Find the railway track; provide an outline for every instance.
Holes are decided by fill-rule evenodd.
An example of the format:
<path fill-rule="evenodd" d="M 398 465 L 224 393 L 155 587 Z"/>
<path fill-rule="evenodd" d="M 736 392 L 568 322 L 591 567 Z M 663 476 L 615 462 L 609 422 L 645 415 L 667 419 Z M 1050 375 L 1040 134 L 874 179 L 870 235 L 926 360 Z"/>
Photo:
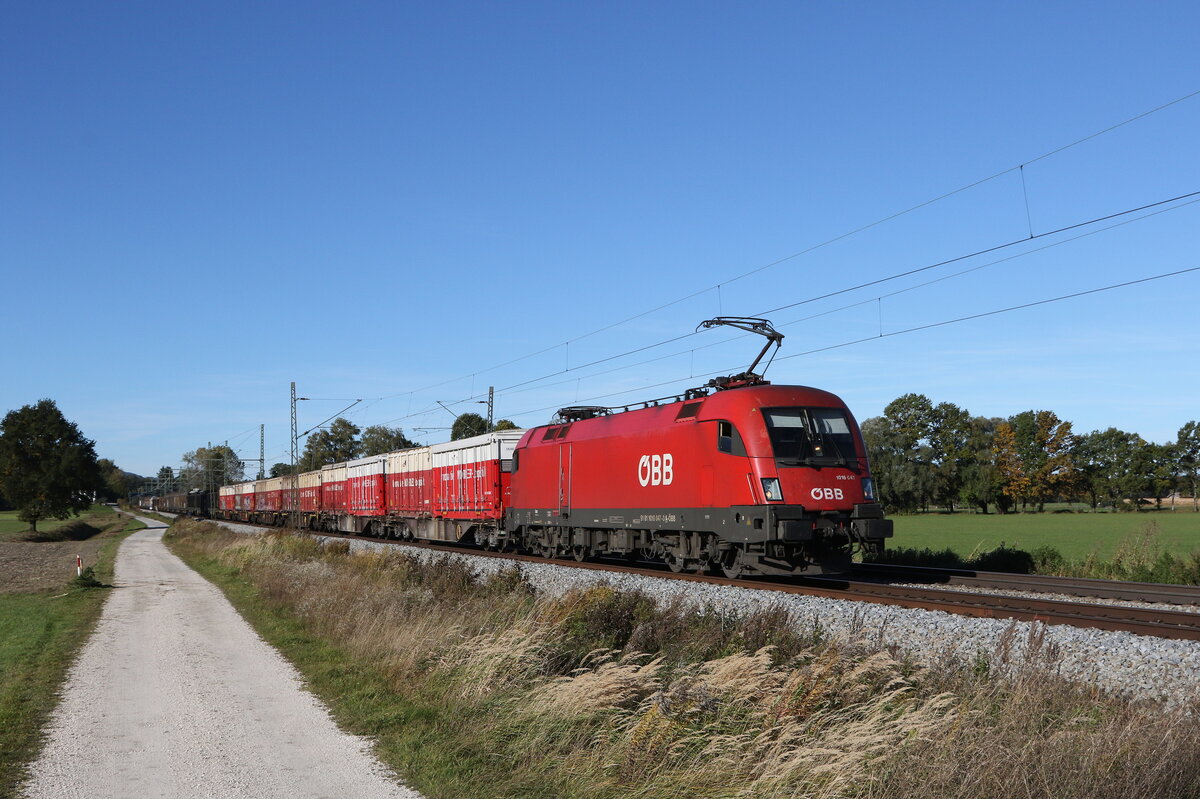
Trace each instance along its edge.
<path fill-rule="evenodd" d="M 572 559 L 548 559 L 541 556 L 494 552 L 421 542 L 399 542 L 323 533 L 321 537 L 366 541 L 379 545 L 404 546 L 455 554 L 468 554 L 504 559 L 516 562 L 545 563 L 599 571 L 688 581 L 737 588 L 746 588 L 853 601 L 860 601 L 899 607 L 940 611 L 983 618 L 1010 619 L 1124 632 L 1167 638 L 1200 641 L 1200 613 L 1122 605 L 1112 605 L 972 592 L 958 592 L 944 588 L 927 588 L 833 578 L 813 578 L 798 582 L 775 580 L 733 579 L 708 575 L 669 572 L 664 568 L 603 562 L 578 562 Z"/>
<path fill-rule="evenodd" d="M 954 569 L 863 563 L 854 565 L 853 575 L 862 577 L 936 585 L 1000 589 L 1141 602 L 1183 605 L 1200 605 L 1200 586 L 1113 581 L 1088 578 L 1074 578 Z"/>

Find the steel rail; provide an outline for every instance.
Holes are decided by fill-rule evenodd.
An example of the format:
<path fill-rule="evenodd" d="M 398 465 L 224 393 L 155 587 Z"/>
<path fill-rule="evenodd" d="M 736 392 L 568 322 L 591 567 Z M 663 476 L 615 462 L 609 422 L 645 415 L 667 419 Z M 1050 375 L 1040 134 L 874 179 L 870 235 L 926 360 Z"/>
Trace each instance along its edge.
<path fill-rule="evenodd" d="M 830 578 L 812 578 L 799 583 L 748 579 L 736 579 L 691 573 L 675 573 L 658 568 L 517 554 L 426 542 L 408 542 L 332 533 L 307 533 L 319 538 L 344 539 L 381 545 L 416 548 L 439 552 L 491 557 L 510 561 L 559 565 L 604 572 L 679 580 L 736 588 L 775 591 L 782 593 L 863 602 L 915 609 L 934 610 L 982 618 L 1007 619 L 1091 628 L 1167 638 L 1200 641 L 1200 613 L 1065 601 L 872 583 Z"/>
<path fill-rule="evenodd" d="M 970 586 L 1134 601 L 1184 605 L 1200 605 L 1200 586 L 1187 586 L 1167 584 L 1117 581 L 1089 578 L 1075 578 L 1040 575 L 1033 575 L 946 568 L 907 566 L 871 563 L 854 564 L 852 575 L 889 579 L 902 578 L 910 582 L 949 585 Z"/>

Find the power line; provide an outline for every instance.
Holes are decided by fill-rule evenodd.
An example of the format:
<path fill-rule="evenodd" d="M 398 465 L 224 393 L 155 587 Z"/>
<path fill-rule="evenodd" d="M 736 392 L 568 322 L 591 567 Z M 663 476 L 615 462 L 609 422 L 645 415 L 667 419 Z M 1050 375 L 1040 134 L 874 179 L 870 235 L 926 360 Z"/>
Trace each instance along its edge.
<path fill-rule="evenodd" d="M 854 344 L 916 332 L 1048 304 L 1127 287 L 1194 272 L 1200 271 L 1200 266 L 1185 269 L 1096 288 L 994 310 L 921 325 L 815 349 L 790 355 L 778 360 L 784 360 L 840 348 Z"/>
<path fill-rule="evenodd" d="M 735 282 L 810 253 L 937 203 L 1068 150 L 1200 95 L 1200 90 L 1196 90 L 1148 110 L 997 172 L 838 235 L 798 251 L 653 308 L 528 354 L 464 375 L 417 389 L 384 396 L 379 399 L 387 399 L 436 388 L 532 358 L 636 320 L 715 290 L 720 291 L 721 286 Z"/>
<path fill-rule="evenodd" d="M 1178 196 L 1066 226 L 1058 229 L 978 250 L 974 252 L 873 280 L 825 294 L 770 309 L 754 314 L 760 316 L 825 299 L 923 272 L 965 260 L 1044 238 L 1141 211 L 1200 196 L 1200 190 Z"/>
<path fill-rule="evenodd" d="M 1002 314 L 1141 284 L 1200 271 L 1200 267 L 1193 267 L 1137 279 L 979 313 L 954 318 L 842 342 L 776 358 L 782 361 L 842 348 L 859 344 Z M 580 401 L 591 402 L 675 384 L 724 374 L 739 367 L 733 366 L 723 369 L 654 383 L 607 394 L 593 396 Z M 557 410 L 556 405 L 517 412 L 511 415 L 518 417 L 533 413 Z"/>
<path fill-rule="evenodd" d="M 1155 215 L 1194 204 L 1200 196 L 1200 191 L 1195 191 L 1075 223 L 1050 231 L 988 247 L 966 254 L 896 273 L 848 287 L 754 313 L 759 317 L 903 278 L 1013 247 L 1155 208 L 1163 209 L 1123 223 L 1127 224 L 1145 219 Z M 686 333 L 572 367 L 535 377 L 497 389 L 502 393 L 532 385 L 569 372 L 575 372 L 692 337 L 704 331 L 691 331 Z M 1083 238 L 1078 236 L 1073 238 L 1035 249 L 1021 255 L 1029 254 Z M 897 292 L 850 305 L 840 310 L 913 290 L 916 286 Z M 957 273 L 964 274 L 1011 259 L 1007 258 Z M 392 420 L 397 421 L 426 414 L 434 409 L 430 406 L 427 410 Z M 737 335 L 723 341 L 694 348 L 703 349 L 741 337 Z M 459 404 L 474 400 L 473 396 L 450 403 Z M 1169 208 L 1162 208 L 1173 203 L 1180 203 Z M 1102 230 L 1112 229 L 1120 225 L 1114 225 Z M 1103 230 L 1083 235 L 1092 235 Z"/>
<path fill-rule="evenodd" d="M 894 291 L 807 316 L 779 323 L 777 328 L 784 328 L 904 294 L 989 267 L 1035 254 L 1118 228 L 1139 221 L 1200 202 L 1198 198 L 1170 208 L 1161 209 L 1137 218 L 1116 223 L 1106 227 L 1009 256 Z M 737 339 L 748 337 L 753 334 L 742 334 L 722 341 L 699 345 L 688 350 L 681 350 L 634 363 L 584 375 L 580 378 L 574 377 L 544 385 L 543 388 L 574 383 L 581 379 L 590 379 L 626 369 L 633 368 L 726 344 Z M 517 393 L 522 393 L 536 389 L 522 383 L 520 388 L 509 387 L 505 392 L 506 396 Z M 664 343 L 686 337 L 681 336 Z"/>

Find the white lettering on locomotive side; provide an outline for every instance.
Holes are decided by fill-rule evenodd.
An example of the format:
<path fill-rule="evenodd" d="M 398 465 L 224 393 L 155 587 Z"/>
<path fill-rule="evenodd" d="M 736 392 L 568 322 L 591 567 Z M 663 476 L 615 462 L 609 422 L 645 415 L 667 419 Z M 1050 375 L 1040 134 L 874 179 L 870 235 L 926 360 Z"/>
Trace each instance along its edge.
<path fill-rule="evenodd" d="M 643 487 L 647 486 L 670 485 L 673 481 L 673 456 L 670 452 L 661 454 L 645 455 L 641 456 L 638 466 L 638 481 Z"/>
<path fill-rule="evenodd" d="M 844 493 L 841 488 L 819 488 L 812 488 L 811 495 L 814 500 L 844 500 Z"/>

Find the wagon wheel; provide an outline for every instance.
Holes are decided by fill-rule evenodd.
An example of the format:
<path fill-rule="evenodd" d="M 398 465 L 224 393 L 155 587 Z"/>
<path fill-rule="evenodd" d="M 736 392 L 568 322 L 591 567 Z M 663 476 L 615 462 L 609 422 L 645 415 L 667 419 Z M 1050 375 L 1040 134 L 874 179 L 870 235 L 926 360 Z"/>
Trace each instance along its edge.
<path fill-rule="evenodd" d="M 571 553 L 575 561 L 582 562 L 588 557 L 588 552 L 586 547 L 582 545 L 576 545 L 571 548 Z"/>
<path fill-rule="evenodd" d="M 681 573 L 687 570 L 687 560 L 684 558 L 669 552 L 664 559 L 670 570 L 674 573 Z"/>

